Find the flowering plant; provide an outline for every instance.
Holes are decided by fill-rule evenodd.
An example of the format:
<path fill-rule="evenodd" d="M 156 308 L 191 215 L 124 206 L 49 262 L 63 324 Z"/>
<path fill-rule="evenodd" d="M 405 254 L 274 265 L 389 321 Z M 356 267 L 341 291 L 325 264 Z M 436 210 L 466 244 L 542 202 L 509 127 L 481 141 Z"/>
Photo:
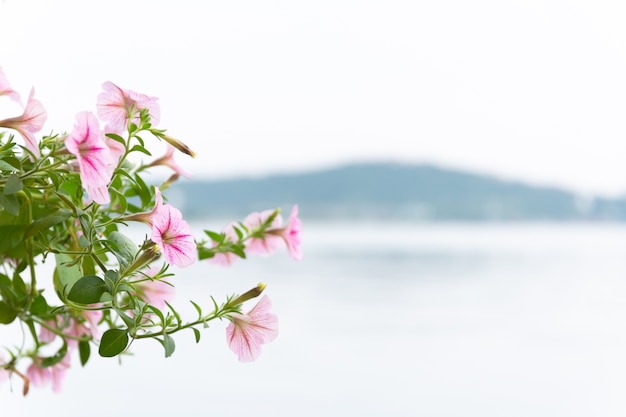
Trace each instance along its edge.
<path fill-rule="evenodd" d="M 242 311 L 243 303 L 261 295 L 266 285 L 261 284 L 243 294 L 227 296 L 220 304 L 212 297 L 208 308 L 191 301 L 198 317 L 186 321 L 169 301 L 175 282 L 169 266 L 183 268 L 203 259 L 224 266 L 251 253 L 270 254 L 284 244 L 291 258 L 301 260 L 300 239 L 301 225 L 295 205 L 285 225 L 278 210 L 253 213 L 242 221 L 229 224 L 220 232 L 205 230 L 203 239 L 196 238 L 179 210 L 167 202 L 164 192 L 180 175 L 189 176 L 174 160 L 175 150 L 192 157 L 196 154 L 184 144 L 156 127 L 160 117 L 158 99 L 105 82 L 96 103 L 96 113 L 84 111 L 77 114 L 75 125 L 69 133 L 47 135 L 38 140 L 35 135 L 42 129 L 48 115 L 31 90 L 21 115 L 0 120 L 0 325 L 19 324 L 24 330 L 21 342 L 7 347 L 0 355 L 0 379 L 19 377 L 27 394 L 30 384 L 38 386 L 50 383 L 57 393 L 76 353 L 82 366 L 88 362 L 93 347 L 102 357 L 114 357 L 126 352 L 133 340 L 155 339 L 163 346 L 166 358 L 175 351 L 174 334 L 182 330 L 192 330 L 197 343 L 201 335 L 199 329 L 211 320 L 225 319 L 230 322 L 226 330 L 227 343 L 241 361 L 253 361 L 260 355 L 261 345 L 275 339 L 279 324 L 266 294 L 247 312 Z M 155 166 L 168 166 L 173 172 L 171 177 L 156 186 L 146 183 L 146 174 Z M 23 105 L 19 93 L 13 90 L 0 68 L 0 99 Z M 141 242 L 134 241 L 124 233 L 129 224 L 144 223 L 148 235 Z M 163 157 L 153 158 L 148 141 L 164 140 L 168 149 Z M 46 291 L 40 277 L 40 265 L 53 264 L 50 290 Z"/>

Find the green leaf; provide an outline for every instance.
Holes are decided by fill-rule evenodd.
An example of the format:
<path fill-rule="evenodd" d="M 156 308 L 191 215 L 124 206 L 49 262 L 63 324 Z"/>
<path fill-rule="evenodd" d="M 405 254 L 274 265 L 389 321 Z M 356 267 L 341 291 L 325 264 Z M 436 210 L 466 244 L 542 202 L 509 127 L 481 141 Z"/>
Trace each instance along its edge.
<path fill-rule="evenodd" d="M 238 227 L 234 226 L 233 227 L 237 235 L 239 240 L 241 240 L 242 239 L 244 235 L 243 233 Z"/>
<path fill-rule="evenodd" d="M 218 243 L 220 243 L 224 240 L 225 236 L 224 234 L 218 233 L 212 231 L 206 230 L 204 230 L 204 233 L 212 240 Z"/>
<path fill-rule="evenodd" d="M 77 192 L 80 188 L 80 184 L 78 182 L 74 181 L 67 181 L 67 180 L 60 184 L 59 190 L 65 193 L 72 198 L 76 199 L 78 196 L 77 197 Z"/>
<path fill-rule="evenodd" d="M 89 240 L 85 235 L 81 235 L 78 240 L 78 243 L 79 247 L 84 248 L 88 247 L 90 245 L 90 241 Z"/>
<path fill-rule="evenodd" d="M 58 189 L 63 180 L 59 174 L 52 172 L 48 172 L 48 176 L 51 181 L 56 189 Z"/>
<path fill-rule="evenodd" d="M 99 302 L 102 295 L 107 289 L 104 280 L 94 275 L 89 275 L 81 278 L 76 282 L 68 293 L 67 298 L 72 301 L 83 304 L 90 304 Z"/>
<path fill-rule="evenodd" d="M 231 252 L 244 259 L 246 258 L 245 250 L 245 246 L 242 244 L 233 244 L 230 249 Z"/>
<path fill-rule="evenodd" d="M 134 178 L 135 178 L 136 183 L 139 187 L 139 196 L 141 200 L 143 207 L 147 207 L 151 201 L 152 195 L 149 188 L 144 181 L 140 175 L 135 174 Z"/>
<path fill-rule="evenodd" d="M 2 299 L 6 302 L 8 306 L 12 307 L 16 307 L 19 303 L 18 302 L 18 296 L 13 288 L 13 284 L 10 278 L 3 274 L 0 274 L 0 295 Z"/>
<path fill-rule="evenodd" d="M 173 306 L 166 301 L 164 301 L 165 303 L 171 311 L 176 319 L 178 326 L 181 326 L 182 324 L 182 319 L 179 313 L 175 310 Z"/>
<path fill-rule="evenodd" d="M 194 307 L 198 313 L 199 319 L 202 317 L 202 311 L 200 306 L 196 303 L 190 300 L 190 302 Z"/>
<path fill-rule="evenodd" d="M 91 350 L 90 345 L 88 341 L 80 341 L 78 345 L 81 365 L 84 366 L 88 361 L 90 356 Z"/>
<path fill-rule="evenodd" d="M 4 160 L 0 160 L 0 170 L 7 171 L 14 171 L 16 168 Z"/>
<path fill-rule="evenodd" d="M 145 143 L 143 139 L 141 137 L 137 136 L 135 136 L 135 139 L 140 143 L 138 144 L 142 147 L 145 147 Z"/>
<path fill-rule="evenodd" d="M 3 301 L 0 301 L 0 324 L 9 324 L 14 321 L 17 316 L 17 311 L 16 311 Z"/>
<path fill-rule="evenodd" d="M 82 274 L 85 275 L 95 275 L 96 273 L 95 262 L 92 256 L 84 256 L 82 260 Z"/>
<path fill-rule="evenodd" d="M 135 328 L 136 325 L 135 321 L 135 317 L 132 318 L 123 311 L 116 308 L 116 312 L 119 316 L 129 328 Z"/>
<path fill-rule="evenodd" d="M 8 176 L 7 181 L 5 185 L 4 192 L 5 195 L 9 195 L 14 194 L 18 192 L 23 189 L 23 184 L 20 178 L 16 174 L 12 174 Z"/>
<path fill-rule="evenodd" d="M 13 194 L 10 195 L 0 194 L 0 205 L 9 213 L 14 216 L 17 216 L 19 213 L 19 204 L 17 199 L 15 195 Z"/>
<path fill-rule="evenodd" d="M 119 275 L 117 271 L 113 270 L 109 270 L 105 272 L 105 280 L 107 287 L 108 291 L 112 292 L 115 286 L 119 279 Z"/>
<path fill-rule="evenodd" d="M 55 254 L 56 266 L 53 276 L 53 279 L 55 290 L 63 302 L 66 300 L 67 294 L 72 288 L 73 286 L 82 276 L 78 265 L 74 264 L 68 266 L 74 259 L 68 255 L 59 253 L 60 254 Z"/>
<path fill-rule="evenodd" d="M 11 156 L 7 156 L 2 158 L 0 169 L 10 171 L 21 170 L 21 164 L 18 158 L 16 158 Z"/>
<path fill-rule="evenodd" d="M 122 144 L 123 145 L 125 145 L 125 141 L 124 138 L 119 135 L 112 133 L 107 133 L 106 136 Z"/>
<path fill-rule="evenodd" d="M 166 334 L 164 334 L 163 346 L 165 350 L 165 358 L 169 357 L 174 353 L 175 349 L 175 344 L 174 340 L 170 335 Z"/>
<path fill-rule="evenodd" d="M 25 284 L 23 280 L 20 276 L 19 274 L 14 274 L 13 281 L 13 288 L 17 297 L 24 297 L 28 295 L 27 289 Z"/>
<path fill-rule="evenodd" d="M 152 156 L 152 155 L 147 149 L 142 146 L 138 145 L 134 145 L 131 149 L 130 152 L 140 152 L 145 154 L 148 156 Z"/>
<path fill-rule="evenodd" d="M 123 352 L 127 345 L 129 339 L 128 335 L 127 330 L 121 329 L 108 329 L 103 335 L 100 342 L 99 351 L 100 356 L 107 357 L 113 357 Z"/>
<path fill-rule="evenodd" d="M 49 367 L 54 365 L 58 363 L 66 356 L 68 347 L 64 340 L 63 346 L 53 355 L 53 356 L 45 358 L 41 361 L 40 367 L 44 368 L 45 367 Z"/>
<path fill-rule="evenodd" d="M 24 242 L 24 235 L 28 225 L 0 225 L 0 251 L 3 255 L 7 255 L 7 252 L 12 249 L 17 247 Z"/>
<path fill-rule="evenodd" d="M 126 212 L 128 207 L 128 203 L 126 197 L 116 189 L 110 188 L 110 190 L 112 195 L 112 199 L 115 199 L 117 202 L 116 206 L 120 206 L 116 210 L 121 213 L 125 213 Z"/>
<path fill-rule="evenodd" d="M 31 314 L 36 316 L 40 316 L 46 314 L 49 308 L 49 307 L 45 298 L 44 296 L 40 294 L 36 297 L 35 297 L 31 305 L 30 310 Z"/>
<path fill-rule="evenodd" d="M 149 309 L 158 316 L 161 321 L 161 323 L 165 323 L 165 318 L 162 312 L 157 308 L 153 306 L 149 305 L 148 304 L 148 309 Z"/>
<path fill-rule="evenodd" d="M 121 282 L 117 287 L 117 291 L 118 293 L 122 292 L 126 292 L 130 294 L 131 294 L 134 292 L 134 288 L 132 286 L 125 282 Z"/>
<path fill-rule="evenodd" d="M 198 343 L 200 342 L 201 334 L 199 330 L 195 328 L 192 328 L 192 329 L 194 333 L 196 343 Z"/>
<path fill-rule="evenodd" d="M 139 249 L 137 244 L 120 232 L 114 231 L 109 234 L 108 239 L 110 243 L 114 254 L 118 260 L 121 268 L 124 268 L 130 264 L 134 259 Z"/>
<path fill-rule="evenodd" d="M 213 248 L 207 248 L 203 246 L 198 246 L 198 256 L 199 260 L 203 260 L 208 259 L 214 257 L 216 253 L 215 252 Z"/>
<path fill-rule="evenodd" d="M 37 219 L 27 228 L 25 234 L 24 239 L 26 239 L 37 234 L 38 233 L 64 221 L 69 218 L 72 214 L 71 210 L 64 209 L 60 209 L 42 218 Z"/>

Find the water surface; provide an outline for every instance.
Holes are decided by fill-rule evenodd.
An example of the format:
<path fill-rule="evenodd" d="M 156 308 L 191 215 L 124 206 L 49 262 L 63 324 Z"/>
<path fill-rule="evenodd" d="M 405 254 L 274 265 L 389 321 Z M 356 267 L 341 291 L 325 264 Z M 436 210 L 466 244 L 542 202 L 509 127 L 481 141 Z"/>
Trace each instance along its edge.
<path fill-rule="evenodd" d="M 264 415 L 279 416 L 525 416 L 622 416 L 626 414 L 626 226 L 613 224 L 495 224 L 305 223 L 303 262 L 293 262 L 283 251 L 272 258 L 252 258 L 226 269 L 202 263 L 183 270 L 176 281 L 178 291 L 175 303 L 191 318 L 195 314 L 187 299 L 209 306 L 211 294 L 219 298 L 231 292 L 242 292 L 263 280 L 280 320 L 280 335 L 254 364 L 243 364 L 226 348 L 223 322 L 203 331 L 201 344 L 195 345 L 191 331 L 176 336 L 177 352 L 164 360 L 161 346 L 146 340 L 133 345 L 135 356 L 123 358 L 124 366 L 117 366 L 117 360 L 95 357 L 83 370 L 75 359 L 60 396 L 45 390 L 33 390 L 25 400 L 6 383 L 0 387 L 0 411 L 13 417 L 30 416 L 47 411 L 48 415 L 78 415 L 88 410 L 91 417 L 138 412 L 151 416 L 226 414 L 232 416 Z M 222 225 L 208 220 L 205 224 L 217 230 Z"/>

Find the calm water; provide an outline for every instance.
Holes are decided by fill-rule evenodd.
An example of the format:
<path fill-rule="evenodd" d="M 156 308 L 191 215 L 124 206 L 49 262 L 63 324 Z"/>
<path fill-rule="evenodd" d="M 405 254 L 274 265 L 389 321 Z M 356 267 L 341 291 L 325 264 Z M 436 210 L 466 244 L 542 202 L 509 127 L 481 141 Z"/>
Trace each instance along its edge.
<path fill-rule="evenodd" d="M 178 277 L 176 305 L 184 306 L 188 298 L 208 306 L 210 296 L 244 291 L 263 280 L 281 322 L 281 333 L 254 364 L 240 364 L 224 342 L 224 322 L 203 331 L 203 340 L 196 346 L 191 332 L 176 336 L 177 352 L 167 360 L 156 341 L 134 344 L 135 357 L 126 357 L 120 368 L 115 360 L 94 357 L 84 370 L 77 365 L 68 374 L 62 395 L 34 389 L 27 399 L 9 391 L 8 383 L 0 387 L 0 415 L 30 416 L 47 411 L 49 415 L 89 415 L 93 417 L 139 413 L 166 417 L 174 413 L 279 416 L 576 416 L 626 416 L 626 225 L 482 225 L 331 224 L 306 222 L 304 240 L 305 260 L 296 264 L 283 253 L 271 258 L 255 258 L 226 269 L 204 264 L 188 268 Z M 218 228 L 222 225 L 208 222 L 209 227 Z M 182 307 L 192 317 L 192 308 Z"/>

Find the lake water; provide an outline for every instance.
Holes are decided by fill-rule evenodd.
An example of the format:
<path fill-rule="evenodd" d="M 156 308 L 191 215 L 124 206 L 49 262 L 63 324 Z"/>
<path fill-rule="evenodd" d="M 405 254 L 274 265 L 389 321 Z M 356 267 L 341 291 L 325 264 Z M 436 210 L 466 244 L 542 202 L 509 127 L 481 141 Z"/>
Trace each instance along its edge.
<path fill-rule="evenodd" d="M 613 224 L 493 224 L 314 223 L 304 221 L 304 261 L 295 263 L 282 252 L 271 258 L 254 258 L 225 269 L 203 263 L 184 270 L 176 280 L 178 293 L 174 304 L 183 307 L 189 298 L 208 307 L 209 297 L 244 291 L 263 280 L 280 320 L 280 334 L 255 363 L 243 364 L 226 347 L 223 323 L 216 323 L 202 333 L 202 341 L 196 346 L 191 332 L 176 335 L 177 351 L 165 360 L 160 345 L 146 340 L 133 345 L 134 356 L 124 358 L 122 367 L 115 360 L 95 357 L 81 370 L 75 357 L 61 395 L 34 388 L 26 399 L 19 394 L 22 385 L 16 381 L 14 394 L 7 382 L 0 386 L 1 416 L 65 415 L 99 417 L 137 413 L 154 416 L 189 415 L 270 416 L 536 416 L 626 416 L 626 226 Z M 206 225 L 218 230 L 221 225 L 210 221 Z M 193 308 L 180 308 L 193 317 Z"/>

